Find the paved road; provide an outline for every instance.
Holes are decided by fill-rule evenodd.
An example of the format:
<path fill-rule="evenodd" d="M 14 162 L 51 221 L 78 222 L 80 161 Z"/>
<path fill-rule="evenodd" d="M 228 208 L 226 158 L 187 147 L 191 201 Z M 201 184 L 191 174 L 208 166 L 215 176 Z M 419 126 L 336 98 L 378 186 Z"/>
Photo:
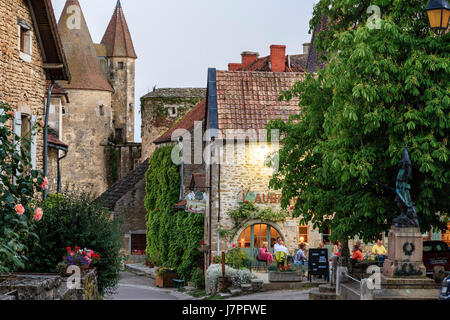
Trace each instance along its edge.
<path fill-rule="evenodd" d="M 140 276 L 127 272 L 122 272 L 117 292 L 114 295 L 105 297 L 105 300 L 167 300 L 190 299 L 190 297 L 184 294 L 180 293 L 173 289 L 163 289 L 155 287 L 155 280 L 149 278 L 144 276 Z"/>

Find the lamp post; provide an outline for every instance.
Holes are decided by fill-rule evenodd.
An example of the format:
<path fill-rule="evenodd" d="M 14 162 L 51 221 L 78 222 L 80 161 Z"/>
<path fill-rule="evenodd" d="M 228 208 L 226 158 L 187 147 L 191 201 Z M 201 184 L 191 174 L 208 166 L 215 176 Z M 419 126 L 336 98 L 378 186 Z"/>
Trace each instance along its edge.
<path fill-rule="evenodd" d="M 440 34 L 446 31 L 448 28 L 450 13 L 450 7 L 447 0 L 430 0 L 427 9 L 426 9 L 431 29 L 437 34 Z"/>

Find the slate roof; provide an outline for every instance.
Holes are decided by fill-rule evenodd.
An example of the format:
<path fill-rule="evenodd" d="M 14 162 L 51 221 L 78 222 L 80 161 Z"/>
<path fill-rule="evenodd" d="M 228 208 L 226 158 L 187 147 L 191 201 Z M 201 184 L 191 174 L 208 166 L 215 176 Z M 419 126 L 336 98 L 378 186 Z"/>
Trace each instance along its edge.
<path fill-rule="evenodd" d="M 206 97 L 206 88 L 157 88 L 145 95 L 140 99 L 153 98 L 189 98 Z"/>
<path fill-rule="evenodd" d="M 315 40 L 317 39 L 318 35 L 320 32 L 329 30 L 328 25 L 328 19 L 326 16 L 322 16 L 319 23 L 314 30 L 313 33 L 311 41 L 311 45 L 309 51 L 306 68 L 309 72 L 315 72 L 318 70 L 316 69 L 321 69 L 325 67 L 325 65 L 323 62 L 319 61 L 319 55 L 315 47 Z"/>
<path fill-rule="evenodd" d="M 97 58 L 97 53 L 82 11 L 78 0 L 67 0 L 59 21 L 58 27 L 64 49 L 67 59 L 72 78 L 70 83 L 64 82 L 61 84 L 67 89 L 96 90 L 113 92 L 113 89 L 107 80 L 102 70 Z M 67 9 L 71 6 L 78 6 L 80 9 L 80 28 L 76 28 L 72 27 L 69 20 L 73 15 L 72 11 Z"/>
<path fill-rule="evenodd" d="M 286 121 L 288 120 L 290 115 L 297 114 L 300 110 L 298 97 L 288 101 L 277 101 L 281 91 L 289 89 L 297 82 L 304 78 L 304 73 L 283 72 L 285 73 L 261 72 L 217 71 L 216 76 L 217 95 L 218 127 L 219 130 L 228 129 L 240 130 L 255 129 L 255 130 L 264 129 L 270 120 L 280 119 Z"/>
<path fill-rule="evenodd" d="M 206 98 L 199 103 L 181 119 L 177 122 L 166 132 L 161 136 L 154 141 L 155 145 L 156 144 L 166 143 L 171 141 L 172 135 L 177 129 L 182 129 L 189 130 L 194 127 L 196 121 L 201 121 L 205 118 L 206 106 Z"/>
<path fill-rule="evenodd" d="M 130 33 L 128 27 L 123 11 L 120 0 L 117 3 L 117 4 L 112 17 L 105 33 L 102 39 L 101 44 L 103 44 L 106 49 L 106 57 L 120 57 L 137 58 Z"/>
<path fill-rule="evenodd" d="M 140 181 L 144 178 L 149 166 L 149 159 L 148 159 L 138 165 L 134 170 L 130 172 L 124 177 L 120 180 L 107 189 L 103 194 L 98 197 L 96 201 L 101 203 L 111 210 L 113 210 L 117 202 Z"/>

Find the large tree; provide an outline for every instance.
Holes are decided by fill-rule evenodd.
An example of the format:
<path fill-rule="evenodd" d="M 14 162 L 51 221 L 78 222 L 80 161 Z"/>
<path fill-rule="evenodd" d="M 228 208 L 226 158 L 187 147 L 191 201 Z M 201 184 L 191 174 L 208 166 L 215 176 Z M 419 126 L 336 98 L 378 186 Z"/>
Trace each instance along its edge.
<path fill-rule="evenodd" d="M 330 227 L 335 238 L 345 240 L 356 235 L 368 241 L 389 230 L 393 219 L 399 214 L 394 202 L 395 193 L 387 186 L 393 187 L 404 145 L 408 146 L 413 164 L 412 196 L 417 209 L 422 231 L 427 231 L 434 227 L 443 228 L 443 222 L 449 212 L 450 196 L 449 134 L 450 122 L 449 54 L 450 50 L 449 33 L 437 37 L 429 28 L 425 10 L 428 0 L 319 0 L 310 24 L 313 31 L 323 17 L 329 18 L 328 30 L 319 33 L 315 45 L 327 66 L 315 74 L 309 74 L 304 81 L 296 83 L 293 88 L 282 94 L 282 99 L 299 98 L 302 111 L 288 122 L 274 121 L 268 127 L 280 129 L 282 136 L 282 147 L 279 154 L 279 168 L 270 183 L 271 187 L 282 190 L 282 203 L 287 206 L 291 198 L 297 198 L 294 214 L 303 217 L 303 222 L 312 222 L 315 227 Z M 370 5 L 377 5 L 381 10 L 380 28 L 371 28 L 371 14 L 366 11 Z"/>

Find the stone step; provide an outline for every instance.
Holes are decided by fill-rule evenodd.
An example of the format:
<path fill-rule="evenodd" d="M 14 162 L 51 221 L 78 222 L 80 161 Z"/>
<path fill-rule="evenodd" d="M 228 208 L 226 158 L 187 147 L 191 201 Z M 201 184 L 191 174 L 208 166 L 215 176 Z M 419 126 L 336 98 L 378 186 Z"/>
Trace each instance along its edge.
<path fill-rule="evenodd" d="M 314 288 L 316 289 L 312 289 L 309 293 L 309 300 L 337 300 L 337 296 L 336 293 L 326 292 L 320 292 L 318 288 Z"/>
<path fill-rule="evenodd" d="M 223 298 L 228 298 L 232 296 L 230 293 L 219 293 L 219 297 L 220 296 Z"/>
<path fill-rule="evenodd" d="M 241 288 L 243 292 L 251 292 L 252 290 L 252 285 L 250 284 L 241 284 Z"/>
<path fill-rule="evenodd" d="M 240 289 L 230 289 L 229 291 L 232 296 L 237 296 L 242 294 L 242 290 Z"/>
<path fill-rule="evenodd" d="M 323 285 L 319 285 L 319 292 L 326 293 L 336 293 L 336 287 L 334 285 L 330 284 L 321 284 Z"/>

